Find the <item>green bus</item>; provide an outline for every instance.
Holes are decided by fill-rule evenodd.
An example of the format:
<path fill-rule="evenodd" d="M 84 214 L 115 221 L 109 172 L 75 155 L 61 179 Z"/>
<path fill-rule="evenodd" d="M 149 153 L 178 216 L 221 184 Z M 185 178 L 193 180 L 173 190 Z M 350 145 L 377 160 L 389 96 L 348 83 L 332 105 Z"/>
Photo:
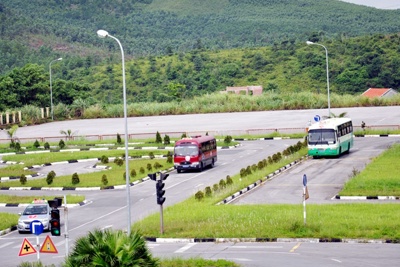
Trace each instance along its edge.
<path fill-rule="evenodd" d="M 308 143 L 308 155 L 313 157 L 330 156 L 337 156 L 343 153 L 349 153 L 350 149 L 353 145 L 354 139 L 352 121 L 350 118 L 329 118 L 331 119 L 322 120 L 315 123 L 310 126 L 308 130 L 308 135 L 307 139 Z"/>

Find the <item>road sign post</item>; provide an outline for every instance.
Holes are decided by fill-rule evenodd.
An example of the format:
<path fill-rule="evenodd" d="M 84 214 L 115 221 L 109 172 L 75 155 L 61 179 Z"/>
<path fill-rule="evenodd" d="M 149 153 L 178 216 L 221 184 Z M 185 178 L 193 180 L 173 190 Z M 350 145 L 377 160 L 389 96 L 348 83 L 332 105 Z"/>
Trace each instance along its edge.
<path fill-rule="evenodd" d="M 32 234 L 36 235 L 36 245 L 38 249 L 36 250 L 37 254 L 37 259 L 40 260 L 40 254 L 39 250 L 40 246 L 39 236 L 42 232 L 43 233 L 44 228 L 42 222 L 38 220 L 35 220 L 30 223 L 30 229 L 32 233 Z"/>
<path fill-rule="evenodd" d="M 303 176 L 303 213 L 304 221 L 304 225 L 306 225 L 306 200 L 309 198 L 307 186 L 307 177 L 305 173 Z"/>

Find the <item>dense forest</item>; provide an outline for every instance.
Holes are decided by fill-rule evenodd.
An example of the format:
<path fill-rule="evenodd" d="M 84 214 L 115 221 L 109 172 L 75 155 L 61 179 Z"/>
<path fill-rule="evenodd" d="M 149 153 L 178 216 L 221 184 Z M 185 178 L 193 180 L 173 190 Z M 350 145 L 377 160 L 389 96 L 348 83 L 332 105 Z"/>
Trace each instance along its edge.
<path fill-rule="evenodd" d="M 184 52 L 200 47 L 209 50 L 250 47 L 262 47 L 285 41 L 302 42 L 315 33 L 329 38 L 350 37 L 379 33 L 383 34 L 399 32 L 400 26 L 400 10 L 383 10 L 332 0 L 147 0 L 120 0 L 116 1 L 98 0 L 37 0 L 33 1 L 17 0 L 1 0 L 0 5 L 0 54 L 0 74 L 29 63 L 45 65 L 54 58 L 61 56 L 64 58 L 89 57 L 92 64 L 96 64 L 100 60 L 105 58 L 110 51 L 117 52 L 118 48 L 114 43 L 98 39 L 96 33 L 97 29 L 104 29 L 120 39 L 128 57 L 136 57 Z"/>
<path fill-rule="evenodd" d="M 121 102 L 121 56 L 117 43 L 109 38 L 100 40 L 95 32 L 99 29 L 104 29 L 120 39 L 126 55 L 126 66 L 128 101 L 133 102 L 160 102 L 177 101 L 223 90 L 228 86 L 263 85 L 264 91 L 283 92 L 299 92 L 304 91 L 319 92 L 326 91 L 325 50 L 317 45 L 306 46 L 307 40 L 322 44 L 328 49 L 331 92 L 336 93 L 358 94 L 371 87 L 385 87 L 398 89 L 400 82 L 400 39 L 398 32 L 400 25 L 398 10 L 380 10 L 332 0 L 203 0 L 199 3 L 195 0 L 125 0 L 115 1 L 93 0 L 38 0 L 34 1 L 4 0 L 0 3 L 1 34 L 0 45 L 0 90 L 7 93 L 0 95 L 0 111 L 25 105 L 47 106 L 50 101 L 49 90 L 49 63 L 60 56 L 64 59 L 52 64 L 54 103 L 72 104 L 75 100 L 84 100 L 90 103 L 108 103 L 113 104 Z"/>

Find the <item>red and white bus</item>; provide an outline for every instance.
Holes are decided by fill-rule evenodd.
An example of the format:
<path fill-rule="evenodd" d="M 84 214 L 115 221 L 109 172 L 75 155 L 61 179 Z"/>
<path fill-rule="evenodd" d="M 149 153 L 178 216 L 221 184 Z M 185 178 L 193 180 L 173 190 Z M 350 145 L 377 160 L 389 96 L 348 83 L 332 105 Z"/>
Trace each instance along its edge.
<path fill-rule="evenodd" d="M 217 146 L 216 139 L 212 136 L 197 136 L 193 138 L 184 138 L 180 140 L 175 143 L 174 152 L 174 167 L 179 174 L 183 170 L 197 170 L 202 171 L 205 167 L 210 165 L 212 168 L 217 160 Z"/>

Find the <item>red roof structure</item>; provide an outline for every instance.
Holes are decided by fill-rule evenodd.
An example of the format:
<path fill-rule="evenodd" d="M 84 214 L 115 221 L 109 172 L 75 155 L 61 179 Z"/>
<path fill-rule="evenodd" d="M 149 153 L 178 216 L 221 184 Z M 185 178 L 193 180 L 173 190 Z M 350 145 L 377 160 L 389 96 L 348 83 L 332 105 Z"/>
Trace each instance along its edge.
<path fill-rule="evenodd" d="M 398 93 L 394 90 L 390 88 L 369 88 L 369 89 L 365 91 L 362 95 L 370 98 L 381 97 L 389 97 L 394 95 Z"/>

